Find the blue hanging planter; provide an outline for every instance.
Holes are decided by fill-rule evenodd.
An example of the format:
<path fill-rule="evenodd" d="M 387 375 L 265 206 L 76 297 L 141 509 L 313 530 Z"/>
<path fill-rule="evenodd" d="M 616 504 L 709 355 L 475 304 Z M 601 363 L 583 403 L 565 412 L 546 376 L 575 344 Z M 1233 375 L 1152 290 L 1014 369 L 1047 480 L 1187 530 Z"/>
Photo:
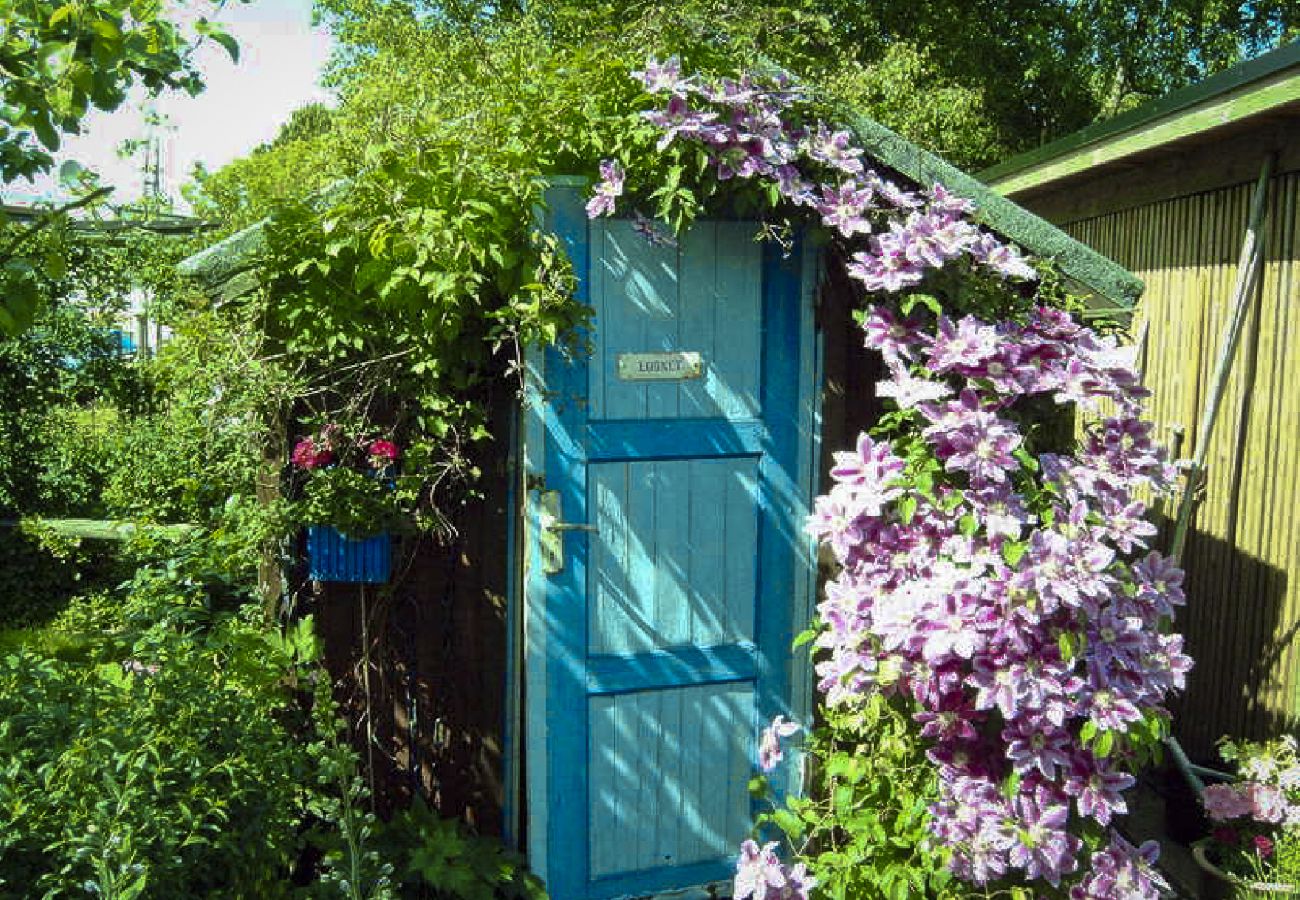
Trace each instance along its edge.
<path fill-rule="evenodd" d="M 387 583 L 391 574 L 391 537 L 386 531 L 364 539 L 354 539 L 345 536 L 332 526 L 309 526 L 307 530 L 307 552 L 310 578 L 317 581 L 355 583 Z"/>

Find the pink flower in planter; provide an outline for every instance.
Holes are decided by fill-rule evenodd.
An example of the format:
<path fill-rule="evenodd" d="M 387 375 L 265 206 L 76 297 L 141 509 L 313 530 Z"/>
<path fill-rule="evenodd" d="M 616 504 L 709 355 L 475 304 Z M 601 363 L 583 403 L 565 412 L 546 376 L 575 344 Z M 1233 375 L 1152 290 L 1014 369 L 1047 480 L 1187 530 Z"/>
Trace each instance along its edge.
<path fill-rule="evenodd" d="M 1221 826 L 1214 829 L 1211 833 L 1214 840 L 1220 843 L 1230 846 L 1235 846 L 1238 842 L 1239 835 L 1235 829 L 1225 826 Z"/>
<path fill-rule="evenodd" d="M 1286 818 L 1287 804 L 1284 792 L 1276 785 L 1257 783 L 1250 783 L 1246 789 L 1246 795 L 1251 805 L 1253 817 L 1259 822 L 1280 823 Z"/>
<path fill-rule="evenodd" d="M 291 462 L 300 469 L 311 470 L 325 466 L 332 462 L 334 458 L 333 453 L 327 444 L 317 444 L 312 438 L 304 438 L 295 445 L 291 455 Z"/>
<path fill-rule="evenodd" d="M 1237 786 L 1228 784 L 1208 785 L 1202 795 L 1202 800 L 1207 816 L 1214 821 L 1221 822 L 1251 814 L 1253 810 L 1251 799 Z"/>
<path fill-rule="evenodd" d="M 1262 835 L 1258 835 L 1254 837 L 1252 842 L 1255 850 L 1261 859 L 1269 857 L 1272 853 L 1274 848 L 1274 844 L 1272 840 L 1266 836 Z"/>
<path fill-rule="evenodd" d="M 377 468 L 382 468 L 395 462 L 399 458 L 400 452 L 398 448 L 393 442 L 385 440 L 376 440 L 369 443 L 367 450 L 368 457 L 371 465 Z"/>

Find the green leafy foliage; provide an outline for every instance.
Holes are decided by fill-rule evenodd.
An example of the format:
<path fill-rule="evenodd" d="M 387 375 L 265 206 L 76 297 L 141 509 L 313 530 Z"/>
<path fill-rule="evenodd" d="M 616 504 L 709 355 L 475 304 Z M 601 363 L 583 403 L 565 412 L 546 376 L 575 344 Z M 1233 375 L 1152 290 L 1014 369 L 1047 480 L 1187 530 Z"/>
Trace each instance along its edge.
<path fill-rule="evenodd" d="M 301 782 L 309 761 L 304 746 L 294 738 L 295 703 L 286 687 L 302 675 L 302 647 L 271 639 L 248 614 L 213 612 L 193 591 L 162 591 L 142 581 L 121 605 L 86 602 L 69 611 L 53 629 L 80 640 L 78 659 L 56 660 L 29 646 L 0 654 L 0 743 L 5 761 L 0 796 L 0 896 L 69 895 L 88 890 L 117 897 L 287 896 L 287 871 L 300 850 Z"/>
<path fill-rule="evenodd" d="M 154 0 L 27 0 L 0 5 L 0 184 L 49 172 L 64 134 L 76 134 L 91 110 L 111 111 L 119 108 L 134 85 L 155 93 L 165 89 L 183 89 L 194 95 L 204 87 L 192 60 L 195 41 L 210 38 L 237 58 L 237 43 L 219 26 L 200 16 L 193 30 L 181 27 L 174 6 Z M 33 220 L 11 221 L 10 210 L 0 210 L 0 335 L 17 335 L 31 326 L 41 306 L 48 282 L 62 279 L 72 268 L 63 254 L 42 252 L 40 238 L 67 225 L 69 213 L 102 201 L 112 188 L 97 188 L 95 176 L 70 160 L 61 167 L 60 175 L 74 198 L 61 204 L 42 205 Z"/>
<path fill-rule="evenodd" d="M 101 587 L 114 586 L 124 580 L 128 570 L 112 549 L 99 542 L 84 542 L 59 536 L 37 522 L 27 521 L 18 527 L 0 527 L 0 629 L 20 629 L 45 625 L 59 613 L 73 596 Z"/>
<path fill-rule="evenodd" d="M 468 900 L 544 900 L 546 895 L 539 881 L 526 870 L 521 859 L 505 850 L 498 841 L 471 835 L 463 824 L 455 820 L 440 818 L 417 796 L 409 808 L 397 814 L 384 833 L 384 844 L 394 859 L 396 872 L 402 884 L 412 892 L 431 889 L 440 896 L 452 896 Z"/>
<path fill-rule="evenodd" d="M 0 6 L 0 68 L 7 76 L 0 83 L 0 181 L 45 172 L 53 162 L 50 155 L 60 147 L 62 133 L 77 133 L 81 122 L 92 109 L 111 111 L 122 105 L 131 86 L 138 84 L 152 91 L 175 87 L 196 94 L 203 86 L 190 54 L 191 37 L 171 17 L 165 4 L 138 0 L 85 0 L 65 3 L 60 0 L 31 0 Z M 197 32 L 223 45 L 235 57 L 238 49 L 228 34 L 212 23 L 200 18 Z"/>
<path fill-rule="evenodd" d="M 346 536 L 359 539 L 369 537 L 380 532 L 396 530 L 404 525 L 400 508 L 395 505 L 393 490 L 382 481 L 366 473 L 344 468 L 331 468 L 313 473 L 302 492 L 299 515 L 305 523 L 326 523 L 333 526 Z"/>
<path fill-rule="evenodd" d="M 792 796 L 760 820 L 779 828 L 818 881 L 817 895 L 838 900 L 905 900 L 916 897 L 957 898 L 965 895 L 947 870 L 945 848 L 935 845 L 928 829 L 928 806 L 936 797 L 937 774 L 914 737 L 911 723 L 904 710 L 879 694 L 871 694 L 856 704 L 821 710 L 826 718 L 805 743 L 813 779 L 806 798 Z"/>

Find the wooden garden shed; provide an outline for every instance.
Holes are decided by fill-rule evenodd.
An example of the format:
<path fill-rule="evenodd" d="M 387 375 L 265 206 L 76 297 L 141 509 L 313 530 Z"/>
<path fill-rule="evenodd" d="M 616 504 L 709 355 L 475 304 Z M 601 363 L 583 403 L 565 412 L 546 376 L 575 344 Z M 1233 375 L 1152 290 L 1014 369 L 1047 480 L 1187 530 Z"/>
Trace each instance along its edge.
<path fill-rule="evenodd" d="M 673 245 L 646 241 L 629 219 L 586 219 L 586 181 L 556 177 L 538 214 L 542 226 L 562 239 L 578 276 L 577 298 L 593 310 L 590 356 L 569 357 L 548 346 L 526 352 L 524 391 L 501 396 L 495 432 L 514 439 L 483 451 L 484 500 L 462 511 L 452 543 L 416 542 L 400 579 L 373 595 L 370 608 L 403 625 L 408 645 L 389 654 L 376 652 L 374 622 L 363 622 L 354 585 L 322 585 L 314 600 L 333 672 L 354 686 L 364 658 L 372 743 L 382 767 L 379 789 L 392 798 L 419 789 L 446 815 L 458 815 L 522 848 L 556 900 L 643 896 L 728 881 L 753 814 L 746 786 L 754 767 L 759 724 L 779 712 L 806 722 L 812 702 L 811 664 L 791 650 L 792 638 L 812 617 L 818 561 L 802 527 L 832 451 L 846 446 L 880 414 L 873 384 L 883 373 L 864 349 L 850 314 L 858 298 L 837 266 L 804 241 L 791 251 L 757 241 L 758 223 L 730 219 L 699 222 Z M 1122 268 L 869 119 L 850 121 L 876 168 L 922 186 L 938 182 L 978 203 L 982 222 L 1034 253 L 1055 258 L 1063 272 L 1105 306 L 1131 306 L 1142 286 Z M 217 298 L 257 289 L 256 266 L 263 243 L 255 226 L 183 263 Z M 788 789 L 798 789 L 798 766 L 790 766 Z"/>
<path fill-rule="evenodd" d="M 1274 158 L 1264 221 L 1262 270 L 1208 454 L 1207 481 L 1185 552 L 1188 605 L 1178 622 L 1196 664 L 1183 700 L 1175 707 L 1175 732 L 1193 757 L 1209 760 L 1220 735 L 1264 737 L 1294 730 L 1300 722 L 1300 396 L 1300 114 L 1300 42 L 1296 42 L 1183 90 L 980 173 L 989 185 L 1135 273 L 1147 283 L 1133 333 L 1148 329 L 1144 355 L 1145 381 L 1155 394 L 1150 411 L 1166 441 L 1184 457 L 1191 456 L 1224 331 L 1255 183 L 1267 158 Z"/>

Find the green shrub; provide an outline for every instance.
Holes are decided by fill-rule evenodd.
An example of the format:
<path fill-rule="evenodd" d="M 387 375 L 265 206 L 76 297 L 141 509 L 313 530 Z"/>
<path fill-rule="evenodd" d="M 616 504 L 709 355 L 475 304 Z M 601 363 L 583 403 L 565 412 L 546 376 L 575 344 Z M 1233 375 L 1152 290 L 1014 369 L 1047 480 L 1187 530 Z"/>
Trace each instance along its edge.
<path fill-rule="evenodd" d="M 0 630 L 34 627 L 46 624 L 65 608 L 74 595 L 117 584 L 125 579 L 127 572 L 113 545 L 105 542 L 84 542 L 60 536 L 36 523 L 27 522 L 20 527 L 0 527 Z"/>
<path fill-rule="evenodd" d="M 304 718 L 288 688 L 297 682 L 311 646 L 301 630 L 293 641 L 263 627 L 251 612 L 208 614 L 194 598 L 179 595 L 170 610 L 158 610 L 155 625 L 138 632 L 123 631 L 123 608 L 91 601 L 57 623 L 67 633 L 108 625 L 100 640 L 87 642 L 81 664 L 60 661 L 29 647 L 6 652 L 0 658 L 0 898 L 77 895 L 90 891 L 106 897 L 287 897 L 288 875 L 304 844 L 302 816 L 309 784 Z"/>
<path fill-rule="evenodd" d="M 540 882 L 528 872 L 522 860 L 505 849 L 499 841 L 470 834 L 458 820 L 441 818 L 417 796 L 411 806 L 397 814 L 385 830 L 384 841 L 387 854 L 393 857 L 395 869 L 405 890 L 405 896 L 421 897 L 432 891 L 439 897 L 452 896 L 468 900 L 544 900 L 546 894 Z"/>

